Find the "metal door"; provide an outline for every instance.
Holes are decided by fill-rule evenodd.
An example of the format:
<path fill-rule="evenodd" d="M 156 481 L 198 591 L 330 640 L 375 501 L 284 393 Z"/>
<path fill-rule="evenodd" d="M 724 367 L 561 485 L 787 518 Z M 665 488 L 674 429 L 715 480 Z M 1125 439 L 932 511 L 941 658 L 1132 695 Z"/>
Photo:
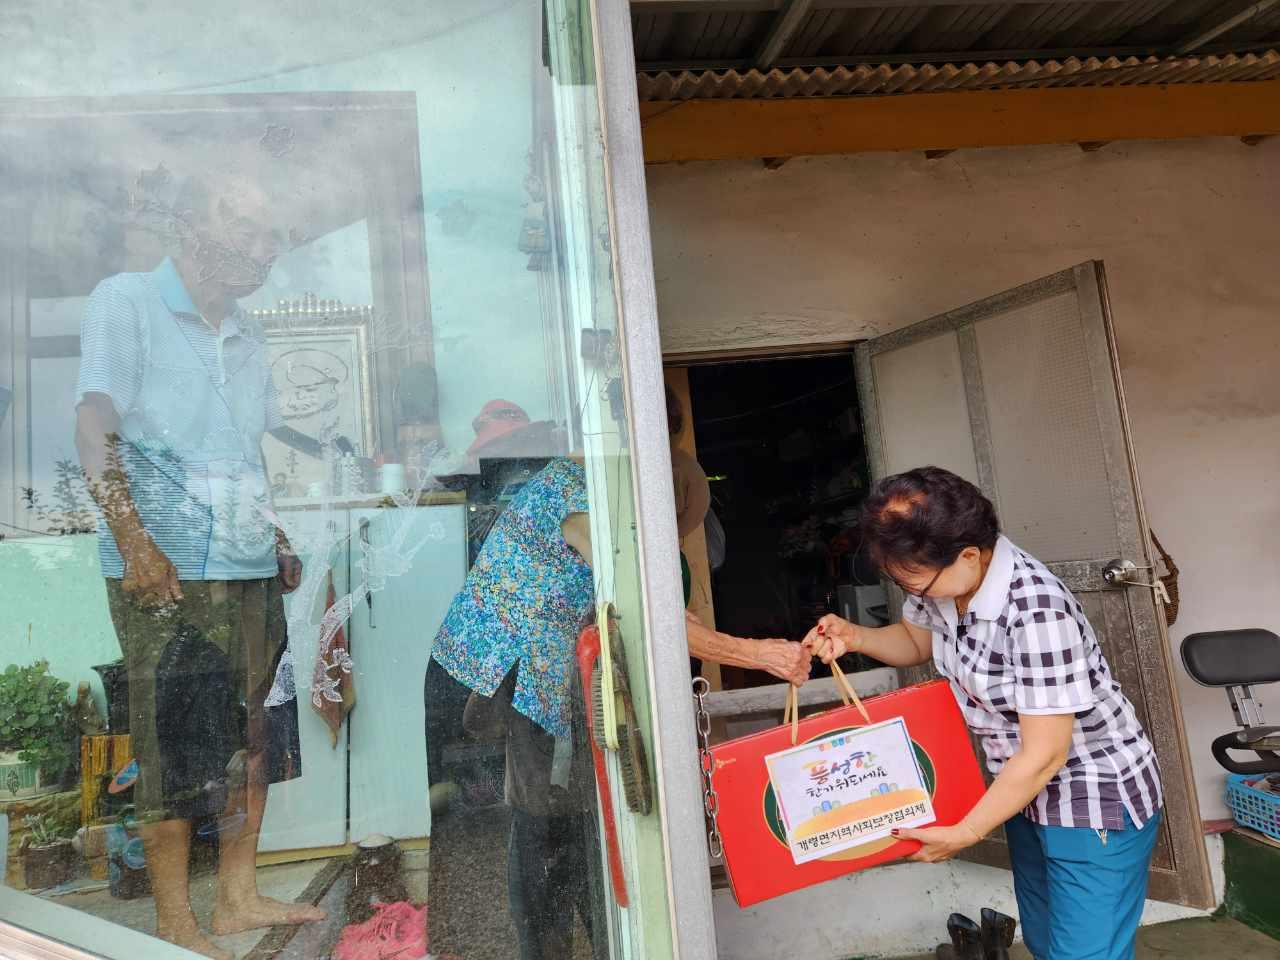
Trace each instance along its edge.
<path fill-rule="evenodd" d="M 1214 900 L 1163 615 L 1151 588 L 1108 584 L 1102 573 L 1108 562 L 1121 557 L 1150 568 L 1149 541 L 1123 399 L 1102 263 L 1089 262 L 858 345 L 855 352 L 871 469 L 876 478 L 928 463 L 946 467 L 977 483 L 995 503 L 1006 535 L 1048 565 L 1078 597 L 1095 629 L 1114 672 L 1156 747 L 1166 791 L 1166 815 L 1151 867 L 1150 897 L 1206 907 Z M 1007 849 L 1002 833 L 970 851 L 972 860 L 1008 866 Z"/>

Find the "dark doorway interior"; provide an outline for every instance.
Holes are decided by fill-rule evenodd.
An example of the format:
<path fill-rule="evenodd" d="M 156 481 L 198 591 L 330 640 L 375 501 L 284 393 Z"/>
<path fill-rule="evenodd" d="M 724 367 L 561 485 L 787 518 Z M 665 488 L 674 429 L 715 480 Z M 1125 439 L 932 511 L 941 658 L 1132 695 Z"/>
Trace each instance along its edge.
<path fill-rule="evenodd" d="M 865 563 L 855 561 L 857 547 L 856 516 L 869 482 L 851 353 L 824 356 L 699 365 L 689 369 L 690 395 L 699 460 L 711 479 L 713 507 L 725 530 L 724 564 L 711 575 L 717 628 L 738 636 L 800 638 L 827 612 L 856 613 L 857 602 L 875 607 L 878 580 Z M 726 667 L 722 672 L 725 689 L 778 682 L 767 674 Z M 854 591 L 858 585 L 870 587 L 873 594 Z"/>

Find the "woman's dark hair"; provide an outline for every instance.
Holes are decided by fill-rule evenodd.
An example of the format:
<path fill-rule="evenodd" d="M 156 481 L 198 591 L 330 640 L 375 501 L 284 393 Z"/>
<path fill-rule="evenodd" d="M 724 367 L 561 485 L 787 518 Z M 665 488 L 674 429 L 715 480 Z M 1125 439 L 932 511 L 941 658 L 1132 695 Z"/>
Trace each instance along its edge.
<path fill-rule="evenodd" d="M 864 546 L 878 566 L 907 570 L 936 570 L 950 565 L 966 547 L 993 548 L 999 536 L 999 525 L 994 506 L 975 485 L 946 469 L 930 466 L 883 478 L 874 488 L 862 507 L 861 524 Z"/>

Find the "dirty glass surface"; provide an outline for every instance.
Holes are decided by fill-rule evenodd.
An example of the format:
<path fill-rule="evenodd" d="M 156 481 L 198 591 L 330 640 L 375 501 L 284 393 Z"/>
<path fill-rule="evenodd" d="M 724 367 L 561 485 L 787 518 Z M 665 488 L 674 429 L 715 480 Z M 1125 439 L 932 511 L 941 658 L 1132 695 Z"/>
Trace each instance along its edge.
<path fill-rule="evenodd" d="M 202 5 L 55 1 L 6 5 L 6 65 L 0 87 L 0 815 L 9 827 L 0 918 L 111 956 L 163 955 L 168 942 L 211 956 L 655 957 L 671 954 L 666 872 L 654 774 L 629 444 L 590 9 L 580 0 L 267 4 L 218 0 Z"/>

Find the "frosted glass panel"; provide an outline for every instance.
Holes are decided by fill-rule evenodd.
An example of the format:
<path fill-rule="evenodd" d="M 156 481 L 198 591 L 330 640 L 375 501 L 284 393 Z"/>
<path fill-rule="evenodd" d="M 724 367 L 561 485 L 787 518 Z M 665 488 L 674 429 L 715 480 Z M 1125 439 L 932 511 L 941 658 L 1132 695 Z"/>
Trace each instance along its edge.
<path fill-rule="evenodd" d="M 957 337 L 953 331 L 880 354 L 873 359 L 873 370 L 883 437 L 886 471 L 891 474 L 924 465 L 938 465 L 977 483 L 977 472 Z"/>
<path fill-rule="evenodd" d="M 1087 353 L 1076 294 L 1074 290 L 979 322 L 975 327 L 991 432 L 994 469 L 1003 529 L 1014 542 L 1047 562 L 1117 556 L 1120 547 Z"/>

